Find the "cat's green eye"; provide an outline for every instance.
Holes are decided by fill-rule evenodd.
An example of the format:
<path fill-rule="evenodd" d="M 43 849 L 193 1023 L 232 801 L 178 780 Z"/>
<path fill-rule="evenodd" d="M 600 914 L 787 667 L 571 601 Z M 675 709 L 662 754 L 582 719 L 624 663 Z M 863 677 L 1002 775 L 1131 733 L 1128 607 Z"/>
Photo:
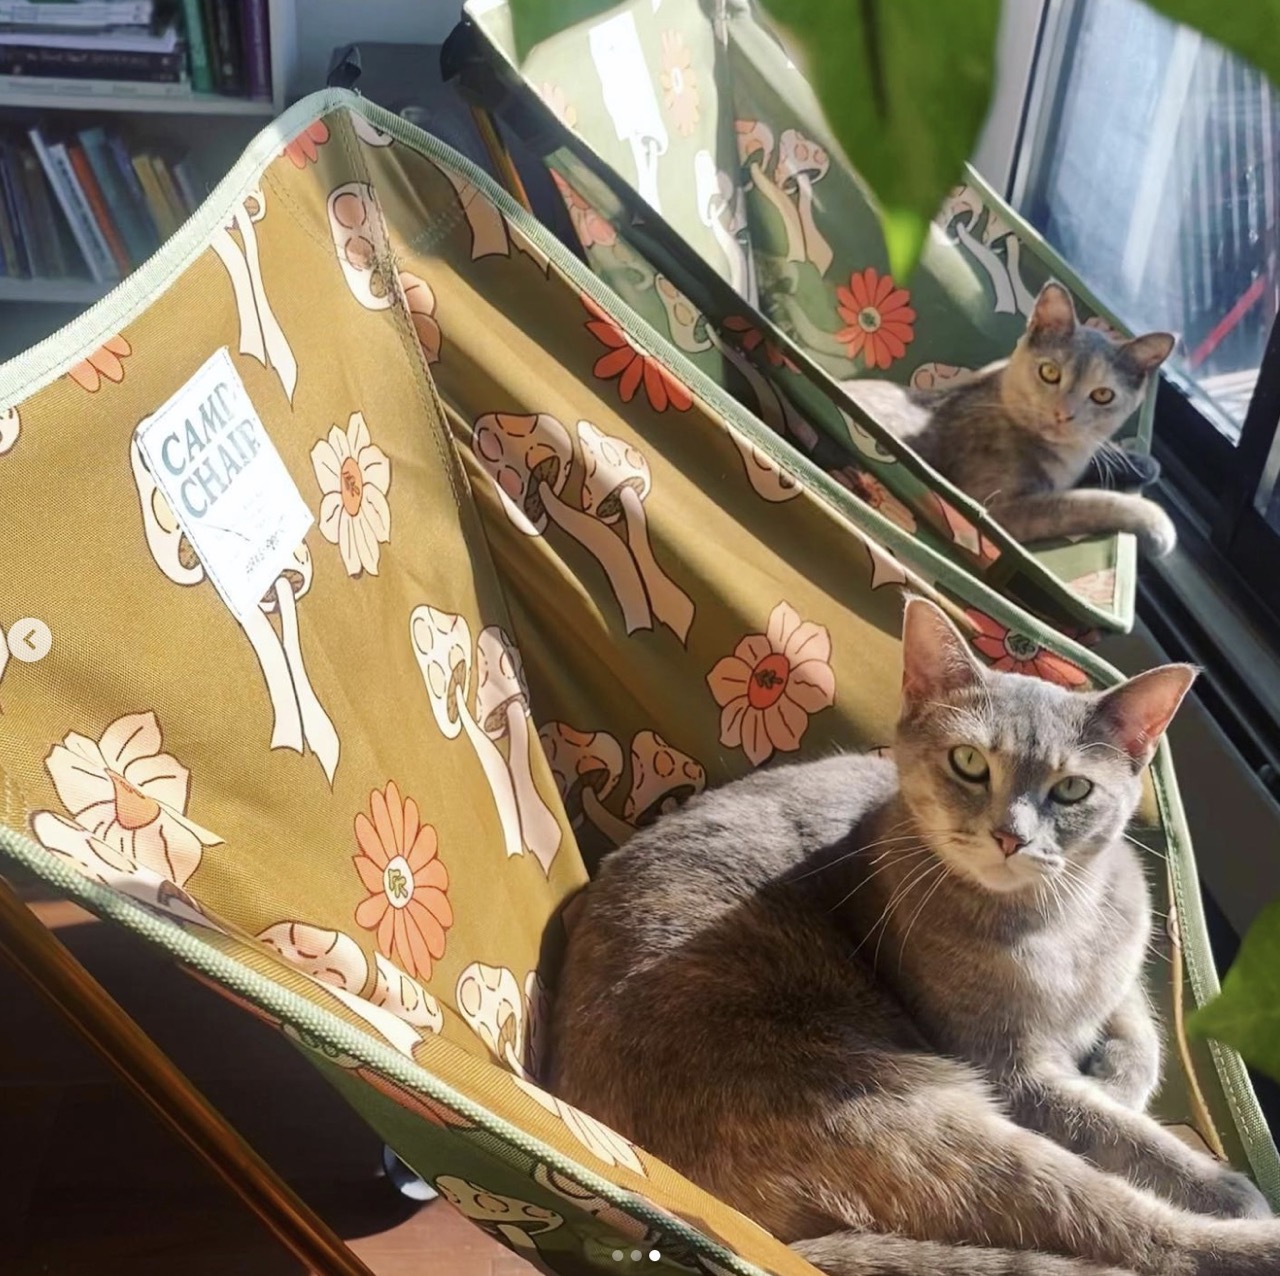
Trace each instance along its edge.
<path fill-rule="evenodd" d="M 1107 387 L 1098 387 L 1091 392 L 1090 399 L 1095 403 L 1101 405 L 1106 405 L 1111 403 L 1115 399 L 1115 394 L 1113 390 Z"/>
<path fill-rule="evenodd" d="M 1061 370 L 1057 364 L 1048 360 L 1043 360 L 1038 366 L 1038 373 L 1042 380 L 1048 384 L 1055 385 L 1059 383 L 1062 375 Z"/>
<path fill-rule="evenodd" d="M 1080 802 L 1092 792 L 1094 786 L 1090 780 L 1080 776 L 1067 776 L 1055 784 L 1050 791 L 1050 798 L 1059 804 L 1068 805 Z"/>
<path fill-rule="evenodd" d="M 949 755 L 950 764 L 954 772 L 963 779 L 975 783 L 985 782 L 989 776 L 989 767 L 981 752 L 971 746 L 961 745 L 953 748 Z"/>

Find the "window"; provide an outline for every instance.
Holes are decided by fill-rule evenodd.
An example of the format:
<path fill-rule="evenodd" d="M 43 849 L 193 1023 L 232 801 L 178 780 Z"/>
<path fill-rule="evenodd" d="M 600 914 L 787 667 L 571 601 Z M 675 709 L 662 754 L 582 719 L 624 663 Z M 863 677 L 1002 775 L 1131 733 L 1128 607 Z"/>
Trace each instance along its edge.
<path fill-rule="evenodd" d="M 1280 95 L 1259 72 L 1189 29 L 1170 23 L 1138 0 L 1048 0 L 1012 192 L 1025 215 L 1131 328 L 1172 330 L 1182 339 L 1166 370 L 1156 421 L 1157 451 L 1209 525 L 1212 542 L 1276 616 L 1280 614 L 1280 343 L 1273 331 L 1280 302 Z"/>

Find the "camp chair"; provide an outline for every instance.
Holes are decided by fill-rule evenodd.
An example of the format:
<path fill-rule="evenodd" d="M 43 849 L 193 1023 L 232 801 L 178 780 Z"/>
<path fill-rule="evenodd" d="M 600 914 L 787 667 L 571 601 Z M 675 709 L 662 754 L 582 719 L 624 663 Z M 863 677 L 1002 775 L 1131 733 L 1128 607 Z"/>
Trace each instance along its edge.
<path fill-rule="evenodd" d="M 891 279 L 878 218 L 862 182 L 833 152 L 811 89 L 746 3 L 658 4 L 633 0 L 538 44 L 521 62 L 516 58 L 506 0 L 469 0 L 466 19 L 446 44 L 446 66 L 478 108 L 492 114 L 551 168 L 593 271 L 686 356 L 819 465 L 921 541 L 1076 637 L 1131 628 L 1136 584 L 1135 541 L 1128 534 L 1024 546 L 858 406 L 839 383 L 868 374 L 926 387 L 942 385 L 1011 352 L 1042 283 L 1053 276 L 1073 291 L 1081 321 L 1132 336 L 1065 264 L 971 169 L 943 204 L 916 275 L 902 283 Z M 1149 454 L 1155 383 L 1121 437 L 1126 450 Z M 1134 470 L 1117 448 L 1101 458 L 1095 482 Z"/>
<path fill-rule="evenodd" d="M 772 760 L 887 746 L 896 720 L 902 585 L 939 599 L 988 661 L 1075 687 L 1114 684 L 1117 674 L 917 542 L 781 441 L 636 316 L 467 160 L 360 97 L 333 89 L 302 101 L 264 132 L 191 220 L 148 264 L 65 330 L 0 369 L 0 591 L 10 653 L 0 684 L 0 860 L 150 940 L 207 983 L 286 1035 L 413 1169 L 470 1219 L 546 1272 L 813 1273 L 760 1228 L 539 1084 L 561 940 L 561 914 L 601 855 L 677 802 Z M 1280 1165 L 1238 1056 L 1185 1039 L 1181 1015 L 1217 990 L 1169 751 L 1160 750 L 1140 831 L 1167 916 L 1150 978 L 1172 1040 L 1159 1114 L 1254 1175 L 1280 1204 Z M 362 1269 L 201 1101 L 7 891 L 0 914 L 2 944 L 315 1271 Z"/>

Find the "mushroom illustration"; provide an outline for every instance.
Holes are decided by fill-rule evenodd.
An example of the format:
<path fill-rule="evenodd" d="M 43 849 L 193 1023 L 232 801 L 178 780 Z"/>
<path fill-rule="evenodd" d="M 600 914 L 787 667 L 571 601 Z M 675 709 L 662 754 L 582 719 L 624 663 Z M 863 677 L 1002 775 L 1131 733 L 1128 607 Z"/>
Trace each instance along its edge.
<path fill-rule="evenodd" d="M 436 303 L 435 294 L 425 280 L 408 272 L 400 272 L 399 281 L 405 300 L 408 313 L 427 364 L 431 365 L 439 361 L 441 352 L 441 330 L 435 317 Z"/>
<path fill-rule="evenodd" d="M 973 370 L 958 366 L 937 362 L 926 362 L 917 367 L 913 372 L 910 381 L 911 388 L 926 390 L 937 388 L 950 388 L 964 383 L 970 379 Z"/>
<path fill-rule="evenodd" d="M 805 256 L 824 276 L 833 259 L 832 249 L 818 229 L 813 217 L 813 184 L 827 175 L 830 167 L 830 159 L 826 149 L 794 129 L 787 129 L 781 134 L 780 151 L 774 176 L 785 193 L 796 196 Z"/>
<path fill-rule="evenodd" d="M 473 962 L 464 969 L 458 979 L 455 992 L 455 1004 L 463 1019 L 499 1062 L 504 1063 L 518 1076 L 525 1073 L 525 1000 L 515 976 L 509 969 Z"/>
<path fill-rule="evenodd" d="M 239 352 L 276 371 L 290 404 L 296 387 L 298 372 L 296 359 L 267 298 L 261 270 L 260 256 L 254 227 L 266 214 L 265 192 L 258 189 L 251 192 L 234 207 L 229 218 L 214 232 L 208 244 L 230 277 L 239 323 Z M 239 244 L 231 233 L 233 229 L 239 234 Z"/>
<path fill-rule="evenodd" d="M 803 489 L 794 477 L 782 469 L 765 453 L 742 437 L 733 428 L 728 428 L 729 435 L 742 458 L 749 483 L 761 498 L 772 503 L 781 503 L 801 495 Z"/>
<path fill-rule="evenodd" d="M 524 986 L 526 1031 L 522 1059 L 524 1074 L 536 1080 L 543 1076 L 549 1055 L 550 1007 L 550 991 L 537 970 L 531 970 L 526 977 Z"/>
<path fill-rule="evenodd" d="M 583 787 L 582 804 L 587 819 L 617 847 L 625 843 L 635 831 L 704 789 L 706 781 L 705 770 L 695 759 L 673 747 L 650 729 L 634 735 L 630 748 L 631 783 L 621 819 L 605 807 L 595 789 Z"/>
<path fill-rule="evenodd" d="M 638 732 L 631 744 L 631 790 L 623 806 L 623 817 L 635 827 L 643 827 L 704 790 L 706 781 L 705 769 L 696 760 L 674 748 L 653 730 Z"/>
<path fill-rule="evenodd" d="M 381 215 L 372 186 L 362 182 L 350 182 L 337 187 L 328 195 L 327 208 L 331 237 L 342 272 L 352 294 L 363 307 L 372 310 L 387 309 L 392 305 L 394 290 L 391 274 L 393 267 Z"/>
<path fill-rule="evenodd" d="M 850 439 L 857 450 L 881 464 L 892 464 L 898 461 L 897 456 L 888 450 L 884 443 L 862 424 L 850 414 L 840 409 L 844 424 Z"/>
<path fill-rule="evenodd" d="M 512 244 L 532 260 L 546 276 L 550 276 L 551 263 L 549 255 L 540 247 L 513 222 L 506 220 L 506 227 Z"/>
<path fill-rule="evenodd" d="M 440 1195 L 483 1231 L 520 1253 L 527 1259 L 536 1256 L 537 1246 L 532 1238 L 560 1227 L 563 1223 L 562 1216 L 549 1209 L 494 1192 L 478 1184 L 450 1175 L 441 1175 L 434 1180 L 434 1186 Z"/>
<path fill-rule="evenodd" d="M 285 920 L 270 926 L 258 935 L 259 940 L 274 950 L 288 964 L 322 986 L 355 1015 L 369 1024 L 396 1048 L 409 1057 L 422 1038 L 416 1027 L 428 1027 L 435 1033 L 441 1029 L 425 1021 L 428 1017 L 423 1007 L 408 1011 L 408 1003 L 393 996 L 382 969 L 385 959 L 376 954 L 378 978 L 372 1001 L 361 994 L 368 977 L 368 965 L 363 951 L 354 939 L 344 933 L 300 921 Z M 418 988 L 424 998 L 431 1001 L 427 994 Z"/>
<path fill-rule="evenodd" d="M 373 1005 L 385 1009 L 411 1026 L 433 1033 L 441 1032 L 444 1025 L 444 1017 L 437 1001 L 419 982 L 400 969 L 380 953 L 374 952 L 376 983 L 370 998 Z"/>
<path fill-rule="evenodd" d="M 258 605 L 265 615 L 278 613 L 281 627 L 280 640 L 298 711 L 302 738 L 319 760 L 331 784 L 339 760 L 340 742 L 332 722 L 317 697 L 304 666 L 298 631 L 297 603 L 310 589 L 314 572 L 310 552 L 304 542 L 295 548 L 292 561 L 279 576 Z"/>
<path fill-rule="evenodd" d="M 779 392 L 745 355 L 708 326 L 708 334 L 719 352 L 730 361 L 755 392 L 759 406 L 759 417 L 776 433 L 783 437 L 791 437 L 805 450 L 812 450 L 818 441 L 817 431 L 794 409 L 785 395 Z"/>
<path fill-rule="evenodd" d="M 750 179 L 750 187 L 756 189 L 774 208 L 782 220 L 786 237 L 785 259 L 794 262 L 806 261 L 803 230 L 796 208 L 786 194 L 766 172 L 765 167 L 771 158 L 774 142 L 773 134 L 764 122 L 738 120 L 736 124 L 739 159 Z"/>
<path fill-rule="evenodd" d="M 13 407 L 0 410 L 0 456 L 10 451 L 17 442 L 21 428 L 21 422 L 18 408 Z"/>
<path fill-rule="evenodd" d="M 534 1167 L 533 1179 L 543 1189 L 573 1205 L 577 1211 L 588 1214 L 615 1234 L 615 1239 L 630 1243 L 654 1241 L 658 1233 L 647 1224 L 635 1218 L 562 1172 L 545 1163 L 540 1162 Z M 645 1252 L 653 1246 L 647 1243 L 639 1246 Z"/>
<path fill-rule="evenodd" d="M 473 748 L 493 795 L 503 835 L 505 853 L 510 856 L 523 854 L 518 809 L 511 776 L 500 751 L 472 717 L 467 703 L 472 661 L 472 640 L 467 622 L 462 616 L 442 611 L 428 605 L 420 605 L 410 615 L 410 637 L 437 725 L 446 738 L 453 739 L 464 731 Z"/>
<path fill-rule="evenodd" d="M 668 150 L 668 135 L 649 76 L 645 71 L 644 56 L 631 17 L 624 16 L 595 25 L 589 32 L 589 45 L 605 106 L 613 124 L 617 139 L 630 145 L 636 173 L 634 185 L 641 198 L 656 212 L 661 212 L 658 177 L 659 160 Z"/>
<path fill-rule="evenodd" d="M 480 633 L 477 645 L 476 670 L 476 717 L 482 731 L 494 744 L 505 738 L 508 742 L 507 765 L 517 808 L 522 847 L 529 849 L 547 875 L 560 846 L 562 833 L 559 823 L 538 792 L 531 770 L 529 726 L 529 695 L 519 651 L 508 635 L 498 626 L 488 626 Z"/>
<path fill-rule="evenodd" d="M 506 223 L 500 212 L 474 184 L 445 164 L 436 163 L 436 167 L 454 188 L 472 234 L 472 261 L 494 255 L 510 256 Z"/>
<path fill-rule="evenodd" d="M 384 147 L 390 145 L 392 141 L 392 135 L 379 129 L 369 121 L 357 110 L 349 110 L 349 116 L 353 130 L 358 138 L 369 146 L 378 147 Z"/>
<path fill-rule="evenodd" d="M 578 437 L 584 453 L 583 512 L 609 525 L 624 525 L 630 554 L 635 563 L 655 617 L 685 643 L 694 617 L 694 603 L 666 574 L 654 558 L 643 502 L 651 489 L 650 469 L 646 457 L 623 439 L 607 435 L 588 421 L 578 422 Z"/>
<path fill-rule="evenodd" d="M 596 1157 L 610 1165 L 622 1165 L 641 1176 L 646 1176 L 645 1168 L 631 1143 L 604 1123 L 544 1090 L 536 1084 L 517 1074 L 513 1078 L 515 1085 L 547 1111 L 559 1117 L 571 1134 Z"/>
<path fill-rule="evenodd" d="M 232 615 L 244 632 L 258 660 L 271 702 L 273 718 L 270 748 L 289 748 L 301 754 L 308 743 L 332 782 L 339 754 L 339 738 L 307 679 L 298 638 L 296 602 L 311 586 L 311 559 L 305 544 L 296 548 L 292 564 L 285 569 L 259 605 L 242 616 Z M 147 545 L 157 566 L 175 584 L 194 587 L 207 579 L 204 568 L 150 472 L 135 438 L 130 444 L 130 463 L 138 495 Z M 275 610 L 281 614 L 282 636 L 277 635 L 267 614 Z"/>
<path fill-rule="evenodd" d="M 563 722 L 552 721 L 539 729 L 539 739 L 573 829 L 581 828 L 584 816 L 585 795 L 590 790 L 598 803 L 616 787 L 624 768 L 622 749 L 617 740 L 606 732 L 582 732 Z"/>
<path fill-rule="evenodd" d="M 368 967 L 363 951 L 355 940 L 346 934 L 300 921 L 285 920 L 278 922 L 259 933 L 258 940 L 274 950 L 288 965 L 330 986 L 356 994 L 361 992 L 367 979 Z"/>
<path fill-rule="evenodd" d="M 888 586 L 900 586 L 908 583 L 909 577 L 897 560 L 884 549 L 868 539 L 864 541 L 871 564 L 871 586 L 873 590 Z"/>
<path fill-rule="evenodd" d="M 1035 305 L 1035 297 L 1026 286 L 1021 275 L 1021 254 L 1022 244 L 1018 234 L 993 212 L 989 213 L 985 238 L 993 244 L 1003 243 L 1006 268 L 1013 291 L 1017 310 L 1028 317 L 1033 313 Z"/>
<path fill-rule="evenodd" d="M 712 344 L 704 318 L 687 297 L 665 276 L 657 273 L 654 278 L 654 291 L 665 307 L 668 318 L 668 326 L 675 344 L 683 351 L 695 353 L 710 349 Z"/>
<path fill-rule="evenodd" d="M 985 204 L 978 192 L 969 186 L 961 185 L 953 189 L 943 204 L 938 219 L 941 226 L 952 233 L 969 252 L 988 275 L 995 291 L 994 312 L 1016 314 L 1018 307 L 1014 287 L 1007 264 L 988 246 L 989 234 L 977 234 L 976 228 L 983 216 Z"/>
<path fill-rule="evenodd" d="M 749 257 L 733 226 L 735 187 L 729 175 L 719 171 L 710 152 L 702 148 L 694 156 L 695 203 L 702 224 L 709 229 L 725 257 L 731 285 L 740 296 L 748 296 Z"/>
<path fill-rule="evenodd" d="M 598 560 L 622 609 L 625 632 L 652 629 L 652 615 L 636 562 L 621 539 L 595 518 L 560 500 L 571 466 L 572 446 L 569 434 L 559 421 L 545 413 L 530 414 L 490 413 L 476 419 L 471 446 L 478 462 L 494 483 L 510 521 L 528 536 L 542 536 L 550 519 Z"/>

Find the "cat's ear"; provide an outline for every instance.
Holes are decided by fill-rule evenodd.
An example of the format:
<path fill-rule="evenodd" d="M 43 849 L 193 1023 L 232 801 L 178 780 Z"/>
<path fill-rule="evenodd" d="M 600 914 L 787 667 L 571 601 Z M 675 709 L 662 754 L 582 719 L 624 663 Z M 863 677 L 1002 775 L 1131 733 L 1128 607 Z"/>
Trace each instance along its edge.
<path fill-rule="evenodd" d="M 979 683 L 984 675 L 983 669 L 971 653 L 965 640 L 943 611 L 936 605 L 918 596 L 908 596 L 903 622 L 903 706 L 930 701 Z"/>
<path fill-rule="evenodd" d="M 1124 355 L 1144 373 L 1149 373 L 1162 364 L 1170 355 L 1176 342 L 1175 335 L 1165 332 L 1152 332 L 1137 337 L 1123 344 L 1121 348 Z"/>
<path fill-rule="evenodd" d="M 1100 696 L 1092 715 L 1094 729 L 1141 766 L 1149 762 L 1159 741 L 1198 674 L 1197 668 L 1183 664 L 1171 664 L 1158 667 L 1136 676 Z"/>
<path fill-rule="evenodd" d="M 1068 337 L 1075 330 L 1077 319 L 1073 301 L 1070 292 L 1056 281 L 1050 280 L 1042 288 L 1036 299 L 1027 327 L 1028 334 L 1056 337 Z"/>

